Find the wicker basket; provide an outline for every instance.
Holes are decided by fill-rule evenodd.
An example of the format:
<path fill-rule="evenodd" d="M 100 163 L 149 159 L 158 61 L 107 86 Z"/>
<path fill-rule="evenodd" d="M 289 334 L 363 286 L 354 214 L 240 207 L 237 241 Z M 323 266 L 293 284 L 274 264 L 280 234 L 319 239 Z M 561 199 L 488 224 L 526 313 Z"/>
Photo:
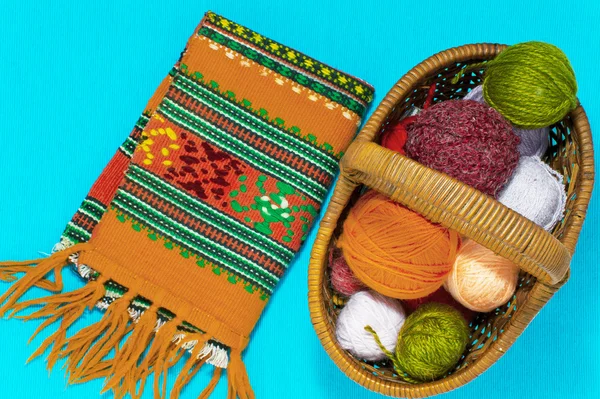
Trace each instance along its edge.
<path fill-rule="evenodd" d="M 589 123 L 583 108 L 579 106 L 551 129 L 550 146 L 544 160 L 565 176 L 568 198 L 565 217 L 551 234 L 479 191 L 377 144 L 380 135 L 390 123 L 402 118 L 412 106 L 422 106 L 431 84 L 437 83 L 435 102 L 464 97 L 468 90 L 480 84 L 483 70 L 465 74 L 456 85 L 450 82 L 457 72 L 466 65 L 491 59 L 506 47 L 498 44 L 476 44 L 453 48 L 434 55 L 412 69 L 394 86 L 379 105 L 341 161 L 341 174 L 322 222 L 312 252 L 309 269 L 309 303 L 312 321 L 323 346 L 340 369 L 356 382 L 369 389 L 389 396 L 415 398 L 440 394 L 461 386 L 483 372 L 502 356 L 551 297 L 568 280 L 570 260 L 580 232 L 592 190 L 594 174 L 592 139 Z M 439 380 L 415 385 L 406 383 L 394 371 L 389 362 L 373 364 L 354 357 L 340 347 L 335 340 L 335 325 L 338 312 L 345 299 L 332 293 L 328 276 L 328 253 L 340 231 L 346 213 L 365 186 L 372 188 L 428 218 L 478 242 L 519 265 L 521 269 L 519 288 L 509 304 L 492 312 L 479 315 L 471 325 L 473 338 L 458 366 L 450 374 Z"/>

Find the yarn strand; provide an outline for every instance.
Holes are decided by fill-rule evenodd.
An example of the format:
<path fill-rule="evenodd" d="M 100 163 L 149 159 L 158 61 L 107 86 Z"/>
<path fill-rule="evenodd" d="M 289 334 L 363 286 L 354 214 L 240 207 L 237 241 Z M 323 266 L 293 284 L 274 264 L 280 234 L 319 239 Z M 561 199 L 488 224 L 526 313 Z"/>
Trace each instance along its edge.
<path fill-rule="evenodd" d="M 466 72 L 474 70 L 479 68 L 483 69 L 488 65 L 490 61 L 482 61 L 484 62 L 474 63 L 466 66 L 457 72 L 451 81 L 452 84 L 457 84 L 464 75 Z"/>
<path fill-rule="evenodd" d="M 370 326 L 365 326 L 365 330 L 371 334 L 379 347 L 386 355 L 392 363 L 396 371 L 401 375 L 403 380 L 410 383 L 416 384 L 422 382 L 409 376 L 401 367 L 396 357 L 392 352 L 388 351 L 382 343 L 376 331 Z"/>

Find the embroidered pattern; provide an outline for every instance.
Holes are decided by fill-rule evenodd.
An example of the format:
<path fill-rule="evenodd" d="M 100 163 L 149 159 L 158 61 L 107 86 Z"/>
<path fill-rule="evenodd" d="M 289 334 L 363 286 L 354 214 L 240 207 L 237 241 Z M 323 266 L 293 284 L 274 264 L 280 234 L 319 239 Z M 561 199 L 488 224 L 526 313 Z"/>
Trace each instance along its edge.
<path fill-rule="evenodd" d="M 249 189 L 247 176 L 243 175 L 239 179 L 239 188 L 229 193 L 232 198 L 231 206 L 234 211 L 244 214 L 244 221 L 250 225 L 257 231 L 270 236 L 280 236 L 282 241 L 288 243 L 292 242 L 297 232 L 301 232 L 300 241 L 303 242 L 306 238 L 309 227 L 318 214 L 317 210 L 312 202 L 290 185 L 279 181 L 272 183 L 266 175 L 259 175 Z M 253 198 L 251 203 L 243 204 L 238 201 L 238 197 Z"/>
<path fill-rule="evenodd" d="M 133 131 L 127 138 L 125 142 L 119 147 L 119 151 L 121 151 L 126 157 L 131 158 L 141 138 L 141 133 L 148 122 L 150 118 L 150 114 L 145 113 L 140 116 L 137 122 Z"/>
<path fill-rule="evenodd" d="M 316 199 L 320 198 L 325 194 L 337 168 L 337 160 L 333 155 L 311 145 L 304 140 L 289 134 L 282 129 L 263 122 L 247 111 L 222 97 L 217 97 L 201 85 L 180 74 L 175 80 L 167 96 L 159 107 L 158 112 L 178 127 L 189 132 L 207 142 L 223 149 L 247 163 L 290 184 L 299 185 L 306 194 Z M 310 154 L 311 158 L 300 157 L 294 150 L 306 154 Z M 300 163 L 292 162 L 296 157 Z"/>
<path fill-rule="evenodd" d="M 86 197 L 64 231 L 62 237 L 72 243 L 86 242 L 90 239 L 91 233 L 100 220 L 106 209 L 106 205 L 91 197 Z"/>
<path fill-rule="evenodd" d="M 282 86 L 287 85 L 296 94 L 300 94 L 304 95 L 311 101 L 320 103 L 327 109 L 333 111 L 341 112 L 344 118 L 351 120 L 358 126 L 360 125 L 360 116 L 336 102 L 301 85 L 290 79 L 285 77 L 270 69 L 260 65 L 255 62 L 236 52 L 205 37 L 200 38 L 209 42 L 209 48 L 218 51 L 223 51 L 224 57 L 232 61 L 239 60 L 240 65 L 247 68 L 258 68 L 257 72 L 260 76 L 272 78 L 275 83 Z M 196 72 L 188 75 L 197 80 L 203 80 L 202 74 Z M 187 65 L 182 65 L 182 71 L 186 72 Z M 271 118 L 275 123 L 279 118 Z M 262 111 L 265 112 L 264 108 Z"/>
<path fill-rule="evenodd" d="M 276 116 L 271 116 L 265 108 L 254 108 L 252 101 L 246 98 L 238 99 L 234 91 L 221 89 L 219 83 L 212 80 L 208 82 L 204 81 L 204 76 L 198 72 L 191 73 L 186 65 L 182 63 L 182 73 L 174 83 L 176 88 L 200 101 L 204 98 L 211 103 L 205 105 L 218 106 L 223 112 L 229 112 L 231 117 L 237 118 L 246 123 L 245 127 L 263 128 L 267 129 L 267 133 L 273 133 L 274 138 L 278 138 L 279 145 L 294 145 L 294 142 L 277 131 L 283 131 L 298 137 L 311 144 L 310 146 L 295 146 L 291 149 L 303 151 L 303 154 L 314 155 L 319 159 L 326 160 L 332 156 L 335 160 L 330 160 L 327 164 L 336 163 L 341 158 L 343 152 L 336 153 L 334 148 L 328 142 L 319 142 L 316 135 L 311 133 L 304 133 L 300 127 L 293 125 L 288 127 L 285 120 Z M 314 151 L 315 147 L 321 149 L 327 156 Z M 305 151 L 310 150 L 310 154 Z"/>
<path fill-rule="evenodd" d="M 358 115 L 362 117 L 364 113 L 366 105 L 362 102 L 326 83 L 320 82 L 307 74 L 285 65 L 277 60 L 251 48 L 224 35 L 215 31 L 209 27 L 205 26 L 200 29 L 198 34 L 206 37 L 239 53 L 263 66 L 268 68 L 287 78 L 324 96 L 342 105 Z"/>
<path fill-rule="evenodd" d="M 142 162 L 146 165 L 152 165 L 157 155 L 161 157 L 159 160 L 164 166 L 169 167 L 174 163 L 170 158 L 172 152 L 176 152 L 181 148 L 179 144 L 177 144 L 178 140 L 177 134 L 169 126 L 165 129 L 162 128 L 152 129 L 148 132 L 144 131 L 142 135 L 142 140 L 139 148 L 146 153 L 146 159 Z M 167 136 L 171 143 L 166 143 L 161 148 L 156 156 L 153 150 L 154 141 L 153 137 L 157 137 L 161 135 Z M 158 114 L 154 114 L 154 118 L 164 123 L 164 119 Z"/>
<path fill-rule="evenodd" d="M 182 131 L 181 138 L 186 141 L 184 145 L 184 153 L 177 158 L 181 161 L 171 165 L 163 176 L 167 179 L 176 183 L 199 198 L 206 200 L 211 196 L 219 202 L 225 196 L 225 192 L 230 185 L 228 178 L 231 174 L 237 175 L 241 174 L 245 165 L 233 158 L 227 153 L 216 148 L 205 142 L 198 143 L 192 139 L 188 139 L 188 134 Z M 225 201 L 221 203 L 222 208 L 227 206 L 227 202 Z"/>
<path fill-rule="evenodd" d="M 356 96 L 365 103 L 370 103 L 373 98 L 373 88 L 369 85 L 351 76 L 323 64 L 316 60 L 288 47 L 283 45 L 225 18 L 210 12 L 206 16 L 213 27 L 222 29 L 238 38 L 254 45 L 267 52 L 303 69 L 304 71 L 315 74 L 324 79 Z"/>

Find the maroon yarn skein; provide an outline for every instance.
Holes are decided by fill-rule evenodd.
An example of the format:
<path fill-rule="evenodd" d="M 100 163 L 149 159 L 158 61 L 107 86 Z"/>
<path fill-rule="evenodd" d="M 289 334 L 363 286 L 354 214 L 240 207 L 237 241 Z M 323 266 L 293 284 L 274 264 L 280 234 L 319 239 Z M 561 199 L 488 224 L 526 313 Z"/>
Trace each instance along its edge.
<path fill-rule="evenodd" d="M 487 105 L 468 100 L 448 100 L 434 105 L 418 114 L 415 120 L 408 127 L 408 138 L 404 148 L 409 157 L 431 168 L 447 174 L 489 195 L 495 197 L 512 174 L 519 160 L 519 154 L 517 147 L 520 138 L 515 135 L 511 126 L 497 111 Z"/>

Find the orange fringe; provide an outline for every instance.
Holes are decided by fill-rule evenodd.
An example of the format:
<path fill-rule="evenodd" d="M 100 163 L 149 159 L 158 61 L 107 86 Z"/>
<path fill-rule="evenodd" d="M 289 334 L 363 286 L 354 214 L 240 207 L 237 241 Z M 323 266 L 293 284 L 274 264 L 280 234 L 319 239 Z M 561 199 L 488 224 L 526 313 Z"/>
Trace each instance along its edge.
<path fill-rule="evenodd" d="M 131 301 L 138 294 L 131 290 L 111 304 L 98 322 L 82 329 L 69 338 L 66 331 L 88 310 L 92 310 L 105 294 L 105 284 L 108 278 L 103 276 L 97 280 L 88 282 L 85 286 L 75 291 L 63 293 L 62 269 L 68 264 L 70 255 L 78 252 L 93 251 L 92 245 L 83 243 L 73 246 L 43 259 L 23 262 L 0 262 L 0 279 L 14 283 L 0 298 L 0 316 L 16 317 L 23 320 L 44 319 L 29 341 L 54 322 L 60 322 L 56 331 L 46 338 L 29 360 L 36 358 L 50 349 L 47 361 L 49 370 L 53 368 L 60 359 L 64 359 L 69 383 L 80 383 L 99 378 L 105 378 L 105 385 L 102 392 L 113 390 L 116 399 L 122 399 L 128 394 L 134 399 L 140 399 L 150 373 L 154 373 L 154 399 L 167 399 L 167 382 L 169 370 L 193 348 L 168 397 L 172 399 L 178 399 L 183 389 L 207 361 L 207 356 L 201 357 L 200 353 L 211 337 L 200 333 L 190 333 L 173 342 L 182 319 L 176 318 L 165 323 L 157 329 L 159 304 L 154 305 L 133 322 L 128 311 Z M 240 350 L 232 350 L 228 367 L 228 399 L 254 399 Z M 216 367 L 208 385 L 198 399 L 207 399 L 213 392 L 222 374 L 222 369 Z M 43 288 L 55 294 L 46 297 L 17 302 L 32 287 Z M 18 314 L 28 309 L 35 309 L 25 316 Z M 54 282 L 47 278 L 50 273 L 54 273 Z M 116 354 L 110 359 L 111 351 Z"/>

